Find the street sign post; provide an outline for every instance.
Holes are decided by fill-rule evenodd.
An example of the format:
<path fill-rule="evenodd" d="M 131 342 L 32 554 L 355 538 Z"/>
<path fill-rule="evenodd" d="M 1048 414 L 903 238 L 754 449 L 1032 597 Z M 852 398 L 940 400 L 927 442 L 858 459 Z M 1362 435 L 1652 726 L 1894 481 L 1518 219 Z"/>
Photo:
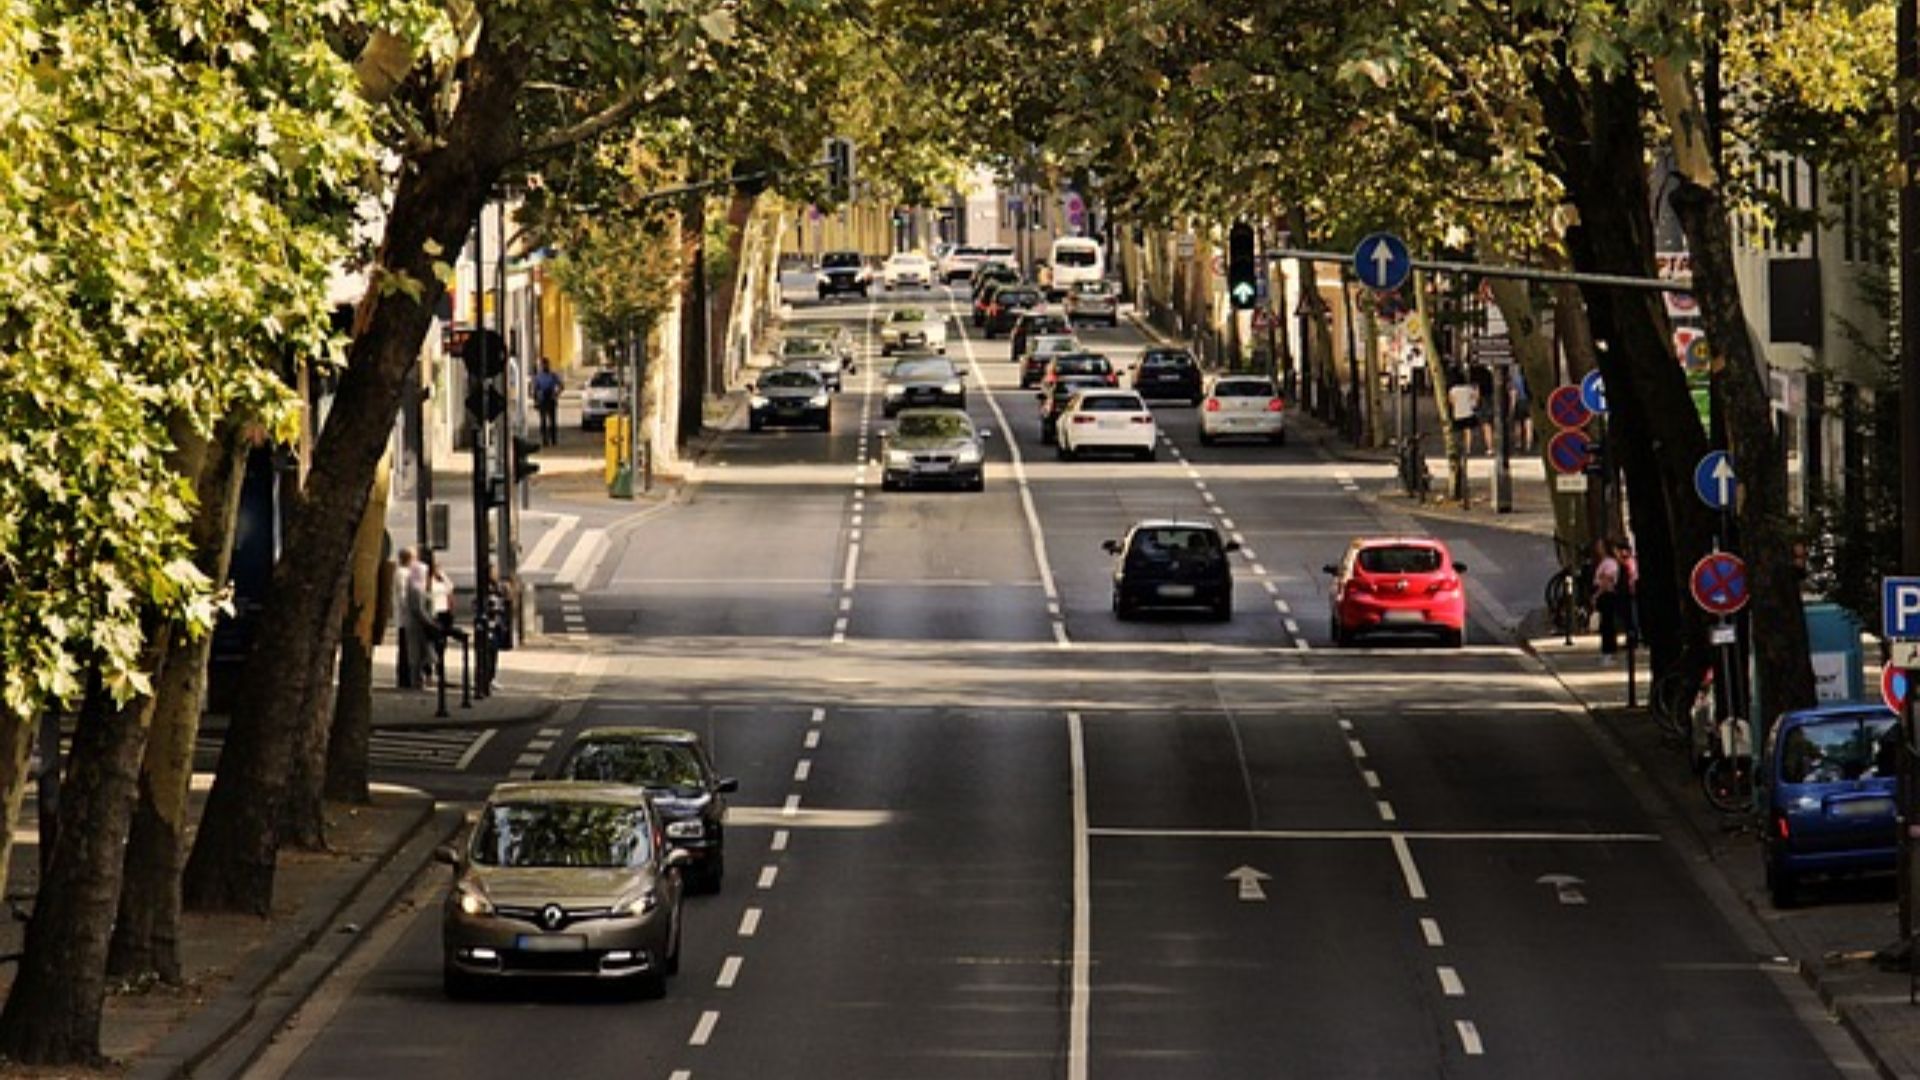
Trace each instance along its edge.
<path fill-rule="evenodd" d="M 1591 446 L 1584 432 L 1576 430 L 1562 430 L 1549 441 L 1548 457 L 1556 473 L 1563 475 L 1583 474 L 1591 461 Z"/>
<path fill-rule="evenodd" d="M 1563 385 L 1555 389 L 1549 397 L 1548 408 L 1550 417 L 1557 427 L 1566 430 L 1584 427 L 1592 418 L 1592 413 L 1582 400 L 1580 388 L 1573 385 Z"/>
<path fill-rule="evenodd" d="M 1412 262 L 1406 243 L 1391 233 L 1379 232 L 1364 237 L 1356 247 L 1352 260 L 1355 275 L 1365 286 L 1382 291 L 1396 289 L 1406 280 L 1412 269 Z"/>
<path fill-rule="evenodd" d="M 1737 490 L 1737 479 L 1727 452 L 1723 450 L 1713 450 L 1704 455 L 1697 464 L 1693 476 L 1696 494 L 1712 510 L 1723 512 L 1732 508 Z"/>
<path fill-rule="evenodd" d="M 1707 612 L 1717 615 L 1730 615 L 1742 609 L 1748 601 L 1748 588 L 1745 563 L 1738 556 L 1725 552 L 1715 552 L 1704 557 L 1697 562 L 1690 575 L 1690 585 L 1693 598 Z"/>
<path fill-rule="evenodd" d="M 1883 621 L 1882 636 L 1891 640 L 1920 640 L 1920 576 L 1888 576 L 1883 579 Z"/>
<path fill-rule="evenodd" d="M 1606 414 L 1608 410 L 1603 377 L 1598 370 L 1589 373 L 1583 377 L 1579 385 L 1579 391 L 1582 404 L 1592 413 L 1600 415 Z"/>
<path fill-rule="evenodd" d="M 1912 676 L 1908 671 L 1892 663 L 1884 664 L 1880 686 L 1884 702 L 1888 708 L 1897 713 L 1903 711 Z"/>

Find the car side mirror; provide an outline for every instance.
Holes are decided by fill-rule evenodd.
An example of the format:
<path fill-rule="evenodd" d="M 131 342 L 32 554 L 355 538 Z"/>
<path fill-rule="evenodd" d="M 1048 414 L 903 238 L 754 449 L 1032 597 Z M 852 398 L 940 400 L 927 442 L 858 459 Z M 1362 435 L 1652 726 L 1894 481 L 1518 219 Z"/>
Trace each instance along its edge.
<path fill-rule="evenodd" d="M 1330 576 L 1337 576 L 1338 572 L 1337 566 L 1333 564 L 1323 564 L 1322 571 Z"/>
<path fill-rule="evenodd" d="M 733 777 L 725 777 L 718 780 L 714 786 L 714 790 L 719 793 L 734 793 L 738 791 L 739 787 L 738 779 Z"/>
<path fill-rule="evenodd" d="M 1241 550 L 1241 544 L 1237 541 L 1229 540 L 1224 546 L 1225 553 L 1233 553 Z"/>
<path fill-rule="evenodd" d="M 1460 562 L 1456 562 L 1452 564 L 1454 572 L 1462 574 L 1466 573 L 1468 568 L 1466 564 Z"/>
<path fill-rule="evenodd" d="M 453 867 L 457 869 L 463 864 L 458 850 L 452 844 L 438 846 L 434 851 L 433 857 L 436 862 Z"/>
<path fill-rule="evenodd" d="M 693 860 L 692 854 L 684 849 L 674 848 L 668 851 L 663 861 L 664 867 L 668 869 L 683 869 L 691 864 Z"/>
<path fill-rule="evenodd" d="M 1120 542 L 1116 540 L 1109 539 L 1102 542 L 1102 549 L 1109 554 L 1120 555 L 1122 548 Z"/>

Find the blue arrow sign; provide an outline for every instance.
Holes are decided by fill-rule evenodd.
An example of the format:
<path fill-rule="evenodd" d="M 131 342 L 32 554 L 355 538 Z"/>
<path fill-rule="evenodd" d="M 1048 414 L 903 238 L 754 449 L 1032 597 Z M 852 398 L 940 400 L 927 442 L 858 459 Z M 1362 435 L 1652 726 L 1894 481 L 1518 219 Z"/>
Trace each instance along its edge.
<path fill-rule="evenodd" d="M 1890 640 L 1920 639 L 1920 577 L 1889 577 L 1883 578 L 1883 637 Z"/>
<path fill-rule="evenodd" d="M 1701 458 L 1694 472 L 1694 484 L 1697 495 L 1708 507 L 1716 511 L 1726 511 L 1732 507 L 1737 490 L 1737 479 L 1726 450 L 1712 450 Z"/>
<path fill-rule="evenodd" d="M 1608 412 L 1607 401 L 1603 379 L 1600 372 L 1596 370 L 1585 375 L 1579 384 L 1582 403 L 1594 414 L 1604 414 Z"/>
<path fill-rule="evenodd" d="M 1404 241 L 1392 234 L 1382 232 L 1368 235 L 1356 247 L 1353 258 L 1355 276 L 1364 284 L 1376 290 L 1390 290 L 1398 288 L 1407 278 L 1412 268 L 1409 251 Z"/>

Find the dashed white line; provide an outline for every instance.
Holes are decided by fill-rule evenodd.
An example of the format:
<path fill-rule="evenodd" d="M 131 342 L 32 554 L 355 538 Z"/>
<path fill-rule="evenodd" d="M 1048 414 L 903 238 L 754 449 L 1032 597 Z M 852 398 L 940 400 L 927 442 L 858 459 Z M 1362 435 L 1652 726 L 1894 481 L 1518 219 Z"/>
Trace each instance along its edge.
<path fill-rule="evenodd" d="M 816 707 L 811 711 L 810 720 L 813 723 L 822 723 L 826 718 L 827 712 L 825 708 L 821 707 Z"/>
<path fill-rule="evenodd" d="M 771 889 L 774 885 L 778 876 L 779 868 L 773 865 L 768 865 L 761 869 L 757 882 L 757 888 L 764 890 Z"/>
<path fill-rule="evenodd" d="M 838 610 L 844 613 L 851 611 L 852 602 L 851 597 L 844 596 L 840 598 L 838 605 Z"/>
<path fill-rule="evenodd" d="M 1290 604 L 1284 599 L 1276 600 L 1276 606 L 1279 611 L 1286 614 L 1291 614 Z"/>
<path fill-rule="evenodd" d="M 706 1046 L 721 1015 L 717 1010 L 707 1010 L 702 1013 L 689 1040 L 689 1044 L 693 1046 Z"/>
<path fill-rule="evenodd" d="M 1367 755 L 1364 746 L 1356 739 L 1348 738 L 1347 743 L 1350 754 L 1357 759 L 1365 759 Z"/>
<path fill-rule="evenodd" d="M 743 913 L 738 929 L 738 936 L 745 937 L 753 937 L 757 933 L 762 913 L 759 907 L 748 907 Z"/>
<path fill-rule="evenodd" d="M 1267 569 L 1261 564 L 1255 561 L 1250 569 L 1258 576 L 1263 577 L 1267 576 Z"/>
<path fill-rule="evenodd" d="M 541 753 L 532 751 L 521 754 L 516 760 L 516 764 L 523 766 L 538 766 L 544 759 L 545 755 Z"/>
<path fill-rule="evenodd" d="M 807 731 L 803 744 L 806 749 L 810 750 L 817 749 L 820 743 L 821 733 L 817 729 Z"/>
<path fill-rule="evenodd" d="M 1463 997 L 1466 993 L 1464 985 L 1455 968 L 1448 966 L 1438 966 L 1436 971 L 1444 996 L 1451 997 Z"/>
<path fill-rule="evenodd" d="M 670 1074 L 669 1080 L 692 1080 L 693 1075 L 690 1070 L 681 1069 L 677 1070 Z"/>
<path fill-rule="evenodd" d="M 554 740 L 546 738 L 537 738 L 530 741 L 526 746 L 526 750 L 531 751 L 545 751 L 551 749 L 554 744 Z"/>
<path fill-rule="evenodd" d="M 798 761 L 794 771 L 793 778 L 795 782 L 806 782 L 810 776 L 811 764 L 810 759 L 803 758 Z"/>
<path fill-rule="evenodd" d="M 1361 774 L 1363 781 L 1370 790 L 1379 790 L 1381 786 L 1381 782 L 1379 776 L 1373 770 L 1362 770 Z"/>
<path fill-rule="evenodd" d="M 1354 730 L 1354 726 L 1351 720 L 1347 718 L 1338 718 L 1337 723 L 1340 730 L 1344 732 L 1350 732 Z"/>
<path fill-rule="evenodd" d="M 778 829 L 773 832 L 770 847 L 772 851 L 778 852 L 786 850 L 790 839 L 790 831 L 786 829 Z"/>
<path fill-rule="evenodd" d="M 843 590 L 850 591 L 854 588 L 857 574 L 859 551 L 860 546 L 858 542 L 849 543 L 848 553 L 843 574 L 842 585 Z"/>
<path fill-rule="evenodd" d="M 1230 531 L 1234 530 L 1238 527 L 1231 517 L 1221 517 L 1221 524 Z"/>
<path fill-rule="evenodd" d="M 1274 582 L 1270 580 L 1261 581 L 1262 587 L 1271 595 L 1278 594 L 1278 585 Z"/>
<path fill-rule="evenodd" d="M 1437 920 L 1430 918 L 1420 918 L 1420 924 L 1424 941 L 1430 947 L 1438 948 L 1444 946 L 1444 939 Z"/>
<path fill-rule="evenodd" d="M 1380 817 L 1383 822 L 1392 822 L 1398 819 L 1395 811 L 1390 802 L 1385 800 L 1377 800 L 1377 810 Z"/>
<path fill-rule="evenodd" d="M 718 988 L 732 988 L 736 982 L 744 959 L 738 955 L 726 957 L 716 982 Z"/>
<path fill-rule="evenodd" d="M 1404 836 L 1396 834 L 1389 839 L 1393 847 L 1402 872 L 1411 900 L 1427 900 L 1428 896 L 1423 880 L 1413 858 L 1410 847 Z"/>
<path fill-rule="evenodd" d="M 849 620 L 844 616 L 835 620 L 831 640 L 831 644 L 845 644 Z"/>
<path fill-rule="evenodd" d="M 1299 635 L 1301 632 L 1301 628 L 1298 622 L 1291 618 L 1285 618 L 1283 622 L 1286 629 L 1291 635 Z"/>
<path fill-rule="evenodd" d="M 1457 1020 L 1456 1027 L 1465 1053 L 1470 1056 L 1480 1056 L 1484 1054 L 1484 1047 L 1480 1036 L 1474 1023 L 1469 1020 Z"/>

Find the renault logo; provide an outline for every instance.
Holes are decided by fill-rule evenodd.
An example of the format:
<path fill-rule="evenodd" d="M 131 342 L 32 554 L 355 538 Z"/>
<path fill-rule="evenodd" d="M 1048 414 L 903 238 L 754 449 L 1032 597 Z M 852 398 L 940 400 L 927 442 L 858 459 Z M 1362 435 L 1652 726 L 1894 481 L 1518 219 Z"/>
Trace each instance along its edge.
<path fill-rule="evenodd" d="M 539 914 L 540 925 L 550 931 L 559 929 L 566 919 L 566 911 L 557 904 L 549 904 L 542 908 Z"/>

